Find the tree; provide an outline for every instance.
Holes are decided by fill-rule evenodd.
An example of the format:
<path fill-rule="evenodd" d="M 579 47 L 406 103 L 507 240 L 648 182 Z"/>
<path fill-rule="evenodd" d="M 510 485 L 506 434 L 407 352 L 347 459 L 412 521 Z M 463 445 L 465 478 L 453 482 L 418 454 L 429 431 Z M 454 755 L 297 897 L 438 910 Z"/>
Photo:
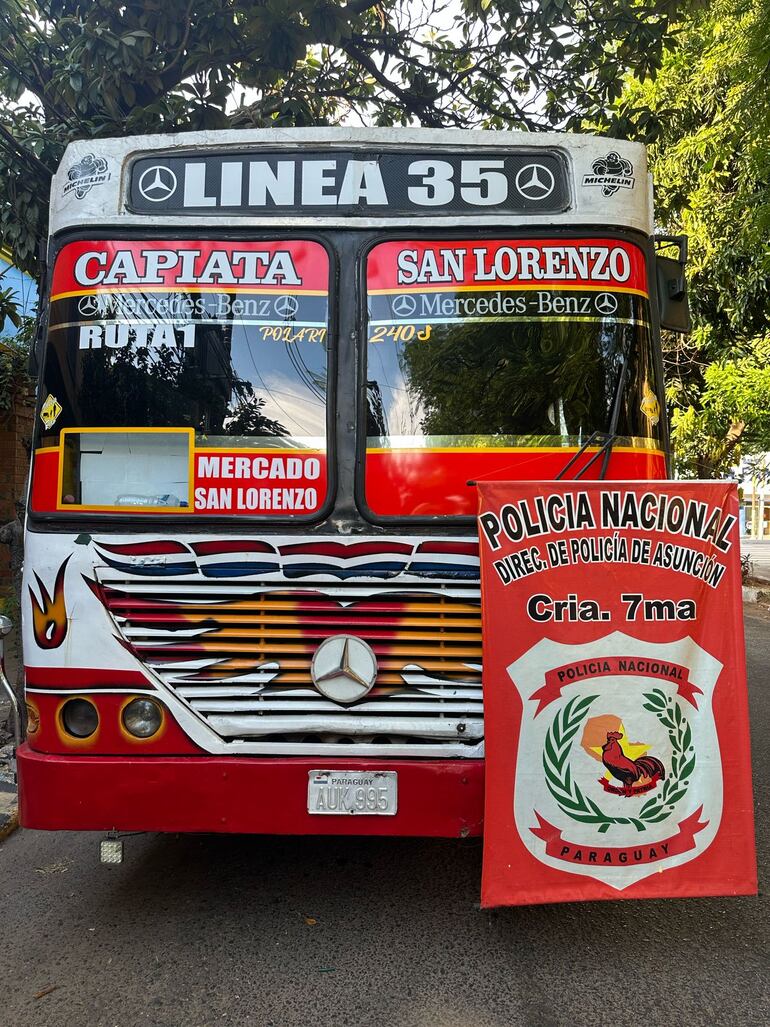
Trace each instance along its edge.
<path fill-rule="evenodd" d="M 118 5 L 108 0 L 0 0 L 0 243 L 12 249 L 20 268 L 39 273 L 39 243 L 46 236 L 49 180 L 69 140 L 141 133 L 274 125 L 333 123 L 353 115 L 376 125 L 479 126 L 536 129 L 552 126 L 578 127 L 584 117 L 596 115 L 620 94 L 623 77 L 629 71 L 643 79 L 660 67 L 678 2 L 634 0 L 540 0 L 349 0 L 344 4 L 331 0 L 129 0 Z"/>
<path fill-rule="evenodd" d="M 743 457 L 770 449 L 770 139 L 770 3 L 766 0 L 720 0 L 696 11 L 679 27 L 677 49 L 666 55 L 655 82 L 629 84 L 615 112 L 616 130 L 652 143 L 649 155 L 655 180 L 657 219 L 666 232 L 685 232 L 690 238 L 689 288 L 695 328 L 690 339 L 666 339 L 666 356 L 674 445 L 681 474 L 706 478 L 726 472 Z"/>
<path fill-rule="evenodd" d="M 0 426 L 5 417 L 12 412 L 15 401 L 29 395 L 34 383 L 28 373 L 29 352 L 34 334 L 34 318 L 29 317 L 15 320 L 19 331 L 13 336 L 0 336 Z"/>

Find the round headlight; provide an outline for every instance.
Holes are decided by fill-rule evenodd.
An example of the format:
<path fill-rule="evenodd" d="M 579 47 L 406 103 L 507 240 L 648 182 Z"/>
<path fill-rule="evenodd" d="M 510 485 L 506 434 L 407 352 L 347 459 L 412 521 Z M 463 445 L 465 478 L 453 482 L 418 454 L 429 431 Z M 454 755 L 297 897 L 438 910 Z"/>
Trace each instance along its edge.
<path fill-rule="evenodd" d="M 162 721 L 162 712 L 160 706 L 150 698 L 137 698 L 128 703 L 123 711 L 122 716 L 123 725 L 128 732 L 138 738 L 147 738 L 155 734 L 160 728 Z"/>
<path fill-rule="evenodd" d="M 87 738 L 95 732 L 98 726 L 99 719 L 96 707 L 90 702 L 81 698 L 73 698 L 64 703 L 61 712 L 61 721 L 66 731 L 71 735 L 77 738 Z"/>

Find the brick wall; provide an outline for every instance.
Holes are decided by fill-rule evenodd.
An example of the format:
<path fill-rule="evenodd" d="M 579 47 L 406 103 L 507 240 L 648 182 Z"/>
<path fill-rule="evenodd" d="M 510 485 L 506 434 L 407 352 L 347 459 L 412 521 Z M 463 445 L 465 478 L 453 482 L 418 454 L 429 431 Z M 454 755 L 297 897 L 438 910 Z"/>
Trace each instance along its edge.
<path fill-rule="evenodd" d="M 33 425 L 33 407 L 31 398 L 27 401 L 17 402 L 14 409 L 8 414 L 0 415 L 0 526 L 12 520 L 16 515 L 15 503 L 19 498 L 23 497 L 29 462 L 29 446 Z M 3 544 L 0 548 L 0 590 L 4 590 L 11 584 L 10 565 L 10 550 Z"/>

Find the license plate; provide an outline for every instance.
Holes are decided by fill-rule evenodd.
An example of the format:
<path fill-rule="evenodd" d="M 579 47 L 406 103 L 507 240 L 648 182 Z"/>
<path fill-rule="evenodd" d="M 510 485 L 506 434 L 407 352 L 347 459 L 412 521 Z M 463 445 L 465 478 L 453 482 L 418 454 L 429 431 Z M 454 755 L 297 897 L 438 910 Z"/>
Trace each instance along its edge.
<path fill-rule="evenodd" d="M 384 771 L 310 770 L 308 784 L 308 814 L 319 814 L 378 816 L 394 816 L 397 811 L 397 773 Z"/>

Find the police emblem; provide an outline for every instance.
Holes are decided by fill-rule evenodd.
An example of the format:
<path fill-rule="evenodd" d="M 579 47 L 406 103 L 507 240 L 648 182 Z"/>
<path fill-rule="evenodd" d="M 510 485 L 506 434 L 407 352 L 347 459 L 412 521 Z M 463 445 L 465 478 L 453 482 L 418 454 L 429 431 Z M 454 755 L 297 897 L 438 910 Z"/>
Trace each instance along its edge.
<path fill-rule="evenodd" d="M 514 799 L 515 823 L 523 844 L 540 862 L 565 872 L 592 877 L 620 891 L 652 874 L 690 861 L 705 851 L 717 833 L 722 813 L 722 771 L 711 699 L 722 665 L 690 638 L 664 644 L 648 643 L 617 632 L 585 645 L 566 645 L 545 638 L 507 668 L 523 702 Z"/>

